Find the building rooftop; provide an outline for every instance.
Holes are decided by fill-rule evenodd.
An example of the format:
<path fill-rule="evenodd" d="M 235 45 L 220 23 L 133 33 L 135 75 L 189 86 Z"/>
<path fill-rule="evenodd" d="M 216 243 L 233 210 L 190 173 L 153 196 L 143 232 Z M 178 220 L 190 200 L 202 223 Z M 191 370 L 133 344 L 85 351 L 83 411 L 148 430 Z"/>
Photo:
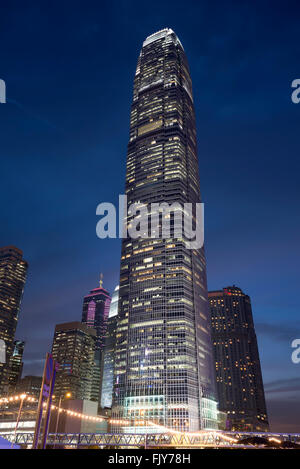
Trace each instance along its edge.
<path fill-rule="evenodd" d="M 8 246 L 0 247 L 0 255 L 6 253 L 11 252 L 16 253 L 22 257 L 23 255 L 23 251 L 16 247 L 12 245 L 10 245 Z"/>
<path fill-rule="evenodd" d="M 84 323 L 75 321 L 76 322 L 69 322 L 55 325 L 55 332 L 58 332 L 72 330 L 80 330 L 87 333 L 91 335 L 96 335 L 96 330 L 88 326 Z"/>
<path fill-rule="evenodd" d="M 183 47 L 175 32 L 170 28 L 164 28 L 148 36 L 143 43 L 143 47 L 144 47 L 155 41 L 165 37 L 169 35 L 174 35 L 174 38 L 175 42 L 180 44 L 182 48 L 184 48 Z"/>

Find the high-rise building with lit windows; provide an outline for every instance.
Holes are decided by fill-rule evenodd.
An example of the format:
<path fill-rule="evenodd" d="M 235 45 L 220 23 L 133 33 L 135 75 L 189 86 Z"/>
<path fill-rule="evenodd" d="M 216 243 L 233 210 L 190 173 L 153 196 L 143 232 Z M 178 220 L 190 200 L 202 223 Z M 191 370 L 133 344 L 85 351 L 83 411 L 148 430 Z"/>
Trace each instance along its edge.
<path fill-rule="evenodd" d="M 99 392 L 95 395 L 93 387 L 94 362 L 96 342 L 96 330 L 80 322 L 71 322 L 56 325 L 55 330 L 52 347 L 52 355 L 54 360 L 58 362 L 59 368 L 56 374 L 54 393 L 56 400 L 70 392 L 73 399 L 88 400 L 98 401 Z"/>
<path fill-rule="evenodd" d="M 257 341 L 253 322 L 251 302 L 249 296 L 236 286 L 231 286 L 218 291 L 212 291 L 208 293 L 210 305 L 213 344 L 216 372 L 216 380 L 220 412 L 226 412 L 232 430 L 255 431 L 268 431 L 268 421 Z"/>
<path fill-rule="evenodd" d="M 21 250 L 13 246 L 9 246 L 0 248 L 0 347 L 1 351 L 0 356 L 0 395 L 8 392 L 9 370 L 9 365 L 14 349 L 14 343 L 15 333 L 17 325 L 21 301 L 23 294 L 28 266 L 27 262 L 23 258 L 23 254 Z"/>
<path fill-rule="evenodd" d="M 107 328 L 107 324 L 110 306 L 111 298 L 107 290 L 103 288 L 103 277 L 101 273 L 99 287 L 92 289 L 89 294 L 84 297 L 82 313 L 82 322 L 88 326 L 96 330 L 96 342 L 94 362 L 93 373 L 93 394 L 98 396 L 97 400 L 100 405 L 101 399 L 101 389 L 103 368 L 102 364 L 103 360 L 103 354 L 105 339 Z"/>
<path fill-rule="evenodd" d="M 217 427 L 217 404 L 215 398 L 213 364 L 207 294 L 205 254 L 203 249 L 188 249 L 184 238 L 163 238 L 156 235 L 151 238 L 124 238 L 122 244 L 120 279 L 118 324 L 116 338 L 115 371 L 112 416 L 129 419 L 134 424 L 122 430 L 128 432 L 132 430 L 144 432 L 146 427 L 139 427 L 138 420 L 151 421 L 170 428 L 189 431 Z M 126 191 L 128 207 L 133 203 L 140 202 L 148 206 L 152 203 L 179 203 L 181 207 L 187 202 L 194 204 L 200 202 L 200 194 L 195 121 L 192 86 L 187 59 L 181 42 L 171 29 L 164 29 L 146 38 L 141 50 L 136 69 L 130 120 L 130 134 L 127 156 Z M 129 228 L 132 219 L 128 216 L 126 222 Z"/>
<path fill-rule="evenodd" d="M 119 290 L 119 286 L 116 287 L 112 296 L 107 324 L 102 362 L 101 398 L 101 407 L 103 408 L 108 407 L 109 409 L 112 405 L 113 379 L 114 372 L 115 358 L 116 335 L 117 325 L 118 306 Z"/>
<path fill-rule="evenodd" d="M 25 343 L 24 341 L 16 340 L 15 339 L 13 353 L 11 357 L 9 362 L 8 381 L 8 389 L 9 393 L 15 392 L 17 384 L 19 383 L 22 375 L 23 367 L 23 358 Z"/>
<path fill-rule="evenodd" d="M 102 351 L 104 346 L 104 339 L 106 331 L 107 321 L 111 302 L 111 298 L 107 290 L 103 288 L 102 284 L 103 282 L 101 277 L 99 286 L 91 290 L 89 294 L 85 296 L 83 301 L 82 320 L 87 326 L 95 329 L 97 333 L 96 350 Z"/>
<path fill-rule="evenodd" d="M 25 393 L 30 395 L 31 396 L 35 396 L 38 398 L 40 394 L 40 390 L 42 385 L 42 376 L 26 375 L 25 377 L 21 378 L 16 387 L 16 391 L 18 395 L 19 394 Z"/>

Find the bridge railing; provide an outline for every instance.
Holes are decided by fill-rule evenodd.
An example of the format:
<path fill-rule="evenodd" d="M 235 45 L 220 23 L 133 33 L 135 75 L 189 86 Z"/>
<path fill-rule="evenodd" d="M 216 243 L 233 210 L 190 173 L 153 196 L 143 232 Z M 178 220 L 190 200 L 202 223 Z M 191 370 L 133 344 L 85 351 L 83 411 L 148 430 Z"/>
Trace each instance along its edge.
<path fill-rule="evenodd" d="M 77 433 L 49 434 L 47 440 L 47 445 L 64 446 L 71 446 L 75 447 L 82 446 L 117 447 L 215 447 L 234 447 L 239 446 L 239 441 L 251 437 L 274 438 L 279 439 L 282 441 L 300 442 L 300 434 L 277 433 L 237 432 L 224 432 L 216 431 L 214 432 L 200 432 L 195 434 L 183 433 L 173 434 L 169 433 L 153 434 L 129 434 L 124 433 L 120 434 L 114 433 Z M 33 442 L 33 433 L 25 432 L 19 432 L 15 435 L 12 433 L 0 433 L 0 436 L 13 443 L 21 445 L 31 446 Z"/>

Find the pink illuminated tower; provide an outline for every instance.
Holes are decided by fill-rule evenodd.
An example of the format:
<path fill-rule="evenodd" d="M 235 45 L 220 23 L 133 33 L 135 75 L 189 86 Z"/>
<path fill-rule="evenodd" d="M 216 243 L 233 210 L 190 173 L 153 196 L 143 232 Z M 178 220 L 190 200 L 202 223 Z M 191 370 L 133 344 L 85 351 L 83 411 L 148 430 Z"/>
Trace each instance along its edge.
<path fill-rule="evenodd" d="M 86 325 L 95 329 L 97 334 L 96 349 L 101 353 L 103 349 L 108 317 L 111 300 L 111 298 L 107 290 L 103 288 L 103 277 L 101 273 L 100 280 L 100 286 L 90 291 L 90 293 L 84 297 L 83 303 L 82 322 L 86 324 Z"/>
<path fill-rule="evenodd" d="M 92 400 L 96 400 L 100 402 L 101 391 L 102 387 L 102 364 L 104 344 L 107 327 L 107 323 L 111 299 L 111 298 L 107 290 L 103 288 L 103 276 L 101 273 L 99 287 L 92 289 L 89 294 L 85 296 L 83 301 L 82 322 L 88 326 L 96 330 L 96 344 L 94 366 L 93 375 L 92 396 L 93 396 Z"/>

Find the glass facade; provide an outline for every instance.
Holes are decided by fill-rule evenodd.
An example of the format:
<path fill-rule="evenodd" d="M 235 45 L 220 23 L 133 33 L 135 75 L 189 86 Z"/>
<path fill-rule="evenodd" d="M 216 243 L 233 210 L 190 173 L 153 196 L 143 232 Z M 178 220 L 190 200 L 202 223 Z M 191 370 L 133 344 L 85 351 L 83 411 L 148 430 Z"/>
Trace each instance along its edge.
<path fill-rule="evenodd" d="M 91 290 L 89 294 L 85 296 L 83 301 L 82 320 L 87 326 L 95 329 L 97 333 L 96 350 L 102 352 L 104 345 L 104 340 L 106 331 L 108 315 L 109 313 L 111 298 L 108 292 L 101 286 L 92 290 Z"/>
<path fill-rule="evenodd" d="M 215 400 L 213 364 L 208 310 L 205 255 L 203 249 L 188 249 L 184 238 L 162 238 L 156 233 L 150 238 L 124 238 L 122 244 L 120 279 L 118 324 L 116 338 L 115 369 L 112 415 L 116 418 L 130 418 L 135 429 L 139 431 L 135 421 L 143 418 L 174 429 L 193 431 L 209 426 L 217 429 L 217 422 L 202 416 L 202 399 Z M 128 205 L 138 202 L 146 204 L 165 202 L 169 204 L 179 203 L 181 207 L 187 202 L 194 204 L 200 201 L 200 194 L 195 120 L 191 80 L 186 55 L 176 34 L 170 29 L 165 29 L 150 36 L 145 40 L 139 57 L 135 76 L 130 121 L 130 135 L 127 154 L 126 191 Z M 129 228 L 132 220 L 129 214 L 126 221 Z M 163 222 L 160 217 L 160 231 Z"/>
<path fill-rule="evenodd" d="M 107 329 L 105 337 L 102 367 L 103 368 L 102 375 L 101 398 L 101 408 L 111 408 L 112 404 L 113 380 L 114 373 L 115 353 L 116 332 L 117 326 L 118 303 L 119 295 L 119 286 L 117 286 L 114 291 L 111 302 L 110 307 L 109 314 L 107 322 Z"/>
<path fill-rule="evenodd" d="M 83 298 L 82 323 L 86 324 L 87 326 L 96 330 L 96 343 L 94 360 L 93 373 L 92 396 L 92 400 L 97 400 L 100 406 L 102 390 L 101 392 L 103 368 L 103 354 L 106 332 L 107 334 L 108 317 L 110 308 L 111 298 L 107 290 L 102 287 L 102 278 L 101 276 L 100 286 L 90 291 L 90 293 Z"/>

